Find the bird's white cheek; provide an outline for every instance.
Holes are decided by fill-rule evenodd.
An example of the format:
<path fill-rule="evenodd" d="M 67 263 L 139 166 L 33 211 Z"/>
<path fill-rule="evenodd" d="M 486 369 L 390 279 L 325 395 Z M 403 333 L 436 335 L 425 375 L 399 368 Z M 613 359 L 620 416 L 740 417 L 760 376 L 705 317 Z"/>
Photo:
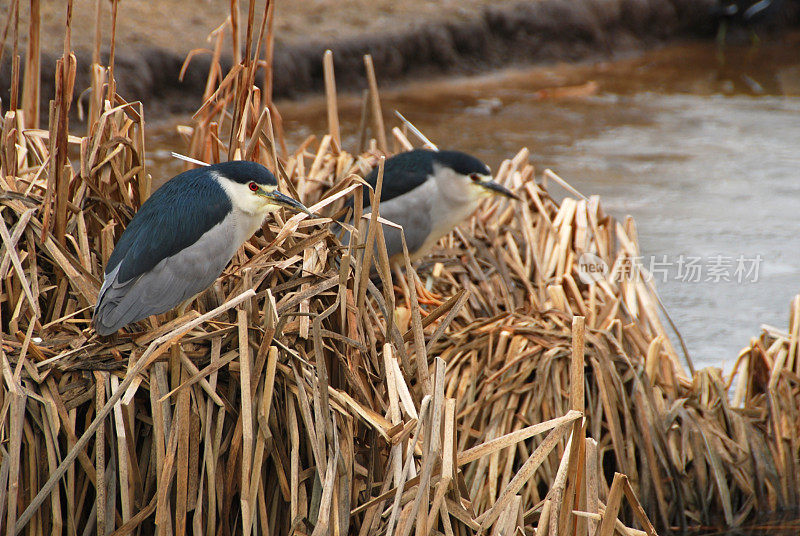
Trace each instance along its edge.
<path fill-rule="evenodd" d="M 249 191 L 243 193 L 237 192 L 238 195 L 232 197 L 234 205 L 241 211 L 250 215 L 264 217 L 269 212 L 274 211 L 274 205 L 271 204 L 268 199 L 260 195 L 254 193 Z"/>
<path fill-rule="evenodd" d="M 251 195 L 245 202 L 245 210 L 251 214 L 260 216 L 263 218 L 269 211 L 268 209 L 269 205 L 265 202 L 265 198 L 257 195 Z"/>
<path fill-rule="evenodd" d="M 477 184 L 473 184 L 470 191 L 471 200 L 477 203 L 491 196 L 491 192 L 486 188 L 482 186 Z"/>

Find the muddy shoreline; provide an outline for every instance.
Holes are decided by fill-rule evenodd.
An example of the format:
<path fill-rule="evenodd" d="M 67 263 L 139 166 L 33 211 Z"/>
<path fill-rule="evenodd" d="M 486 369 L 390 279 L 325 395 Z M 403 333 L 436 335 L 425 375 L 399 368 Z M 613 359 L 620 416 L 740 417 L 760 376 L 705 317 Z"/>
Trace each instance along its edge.
<path fill-rule="evenodd" d="M 488 6 L 464 20 L 440 21 L 385 32 L 345 37 L 331 42 L 296 40 L 276 43 L 274 62 L 274 98 L 296 98 L 323 89 L 322 54 L 328 47 L 334 51 L 337 85 L 340 90 L 356 90 L 365 86 L 363 54 L 372 54 L 380 84 L 446 74 L 472 74 L 503 66 L 607 58 L 616 54 L 649 48 L 672 40 L 713 37 L 717 25 L 710 12 L 715 0 L 530 0 L 513 5 Z M 185 56 L 172 49 L 122 46 L 118 47 L 115 70 L 120 94 L 129 100 L 143 100 L 160 113 L 177 113 L 196 109 L 202 94 L 210 60 L 208 55 L 195 57 L 182 82 L 177 78 Z M 53 73 L 57 57 L 56 53 L 42 53 L 42 99 L 45 104 L 53 93 Z M 76 52 L 79 65 L 76 94 L 88 86 L 89 54 L 80 50 Z M 4 60 L 0 72 L 3 101 L 7 104 L 12 62 Z M 797 13 L 790 13 L 785 19 L 796 23 Z M 230 58 L 225 58 L 223 72 L 230 64 Z"/>

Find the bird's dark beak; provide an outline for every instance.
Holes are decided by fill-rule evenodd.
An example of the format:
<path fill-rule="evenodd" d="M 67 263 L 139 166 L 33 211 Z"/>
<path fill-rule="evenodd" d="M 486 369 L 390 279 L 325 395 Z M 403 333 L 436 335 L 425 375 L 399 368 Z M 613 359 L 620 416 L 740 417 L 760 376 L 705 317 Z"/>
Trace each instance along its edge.
<path fill-rule="evenodd" d="M 313 215 L 302 203 L 280 192 L 277 189 L 271 192 L 264 191 L 264 195 L 274 203 L 295 212 L 302 212 L 307 214 L 312 217 Z"/>
<path fill-rule="evenodd" d="M 493 181 L 487 181 L 485 182 L 481 182 L 481 185 L 488 190 L 490 190 L 490 193 L 497 195 L 501 195 L 512 199 L 519 200 L 519 197 L 511 191 L 505 187 L 498 183 Z"/>

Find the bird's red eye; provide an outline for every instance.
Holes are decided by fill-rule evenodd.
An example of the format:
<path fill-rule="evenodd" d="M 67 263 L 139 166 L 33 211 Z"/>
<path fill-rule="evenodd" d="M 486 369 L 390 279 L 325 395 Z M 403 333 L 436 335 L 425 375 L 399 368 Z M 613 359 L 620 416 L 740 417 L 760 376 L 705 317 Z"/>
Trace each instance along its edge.
<path fill-rule="evenodd" d="M 481 176 L 476 173 L 474 173 L 470 175 L 470 179 L 474 182 L 480 182 L 481 180 Z"/>
<path fill-rule="evenodd" d="M 249 189 L 254 192 L 258 191 L 259 189 L 258 185 L 254 182 L 250 182 L 248 185 Z"/>

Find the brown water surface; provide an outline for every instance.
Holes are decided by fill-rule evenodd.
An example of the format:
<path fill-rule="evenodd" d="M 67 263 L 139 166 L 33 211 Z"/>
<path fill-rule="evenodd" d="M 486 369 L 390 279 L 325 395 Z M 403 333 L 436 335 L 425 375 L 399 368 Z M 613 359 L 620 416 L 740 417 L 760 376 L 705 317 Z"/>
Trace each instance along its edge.
<path fill-rule="evenodd" d="M 399 110 L 441 148 L 457 148 L 480 156 L 495 169 L 501 161 L 527 146 L 538 169 L 551 168 L 586 195 L 601 194 L 605 210 L 621 219 L 630 214 L 637 220 L 644 267 L 653 269 L 660 293 L 686 341 L 696 365 L 731 367 L 737 355 L 764 322 L 786 330 L 789 302 L 800 288 L 800 37 L 793 34 L 780 43 L 765 43 L 757 48 L 729 47 L 722 57 L 712 44 L 702 43 L 674 46 L 602 64 L 568 65 L 506 70 L 482 77 L 416 83 L 381 93 L 388 124 L 394 126 L 391 110 Z M 291 150 L 309 135 L 326 132 L 324 100 L 316 98 L 280 104 Z M 151 153 L 157 169 L 167 177 L 181 165 L 168 159 L 168 150 L 179 148 L 173 120 L 156 134 L 150 146 L 161 149 Z M 340 96 L 340 110 L 344 149 L 357 149 L 360 96 Z"/>

